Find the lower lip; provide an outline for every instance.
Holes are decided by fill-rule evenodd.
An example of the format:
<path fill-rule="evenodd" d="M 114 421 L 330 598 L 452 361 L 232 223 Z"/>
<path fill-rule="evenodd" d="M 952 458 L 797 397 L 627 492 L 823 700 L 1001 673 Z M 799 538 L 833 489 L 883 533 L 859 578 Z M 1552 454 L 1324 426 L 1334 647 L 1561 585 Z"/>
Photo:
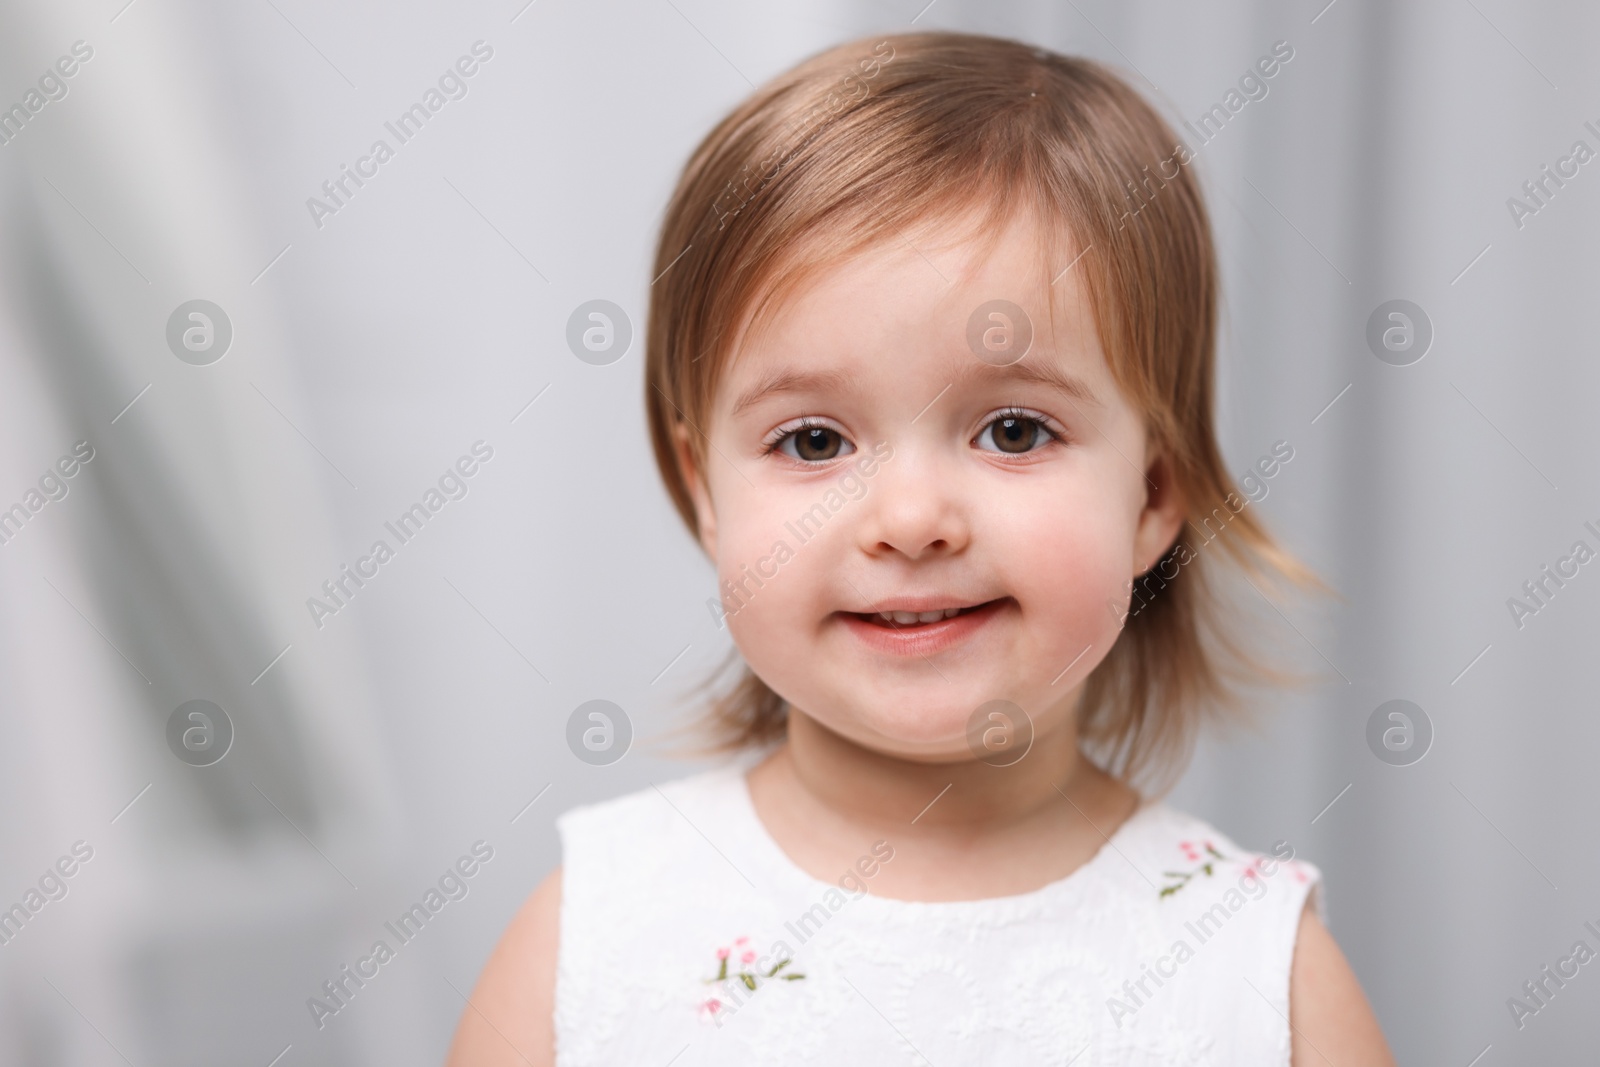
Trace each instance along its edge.
<path fill-rule="evenodd" d="M 892 625 L 867 622 L 852 613 L 842 613 L 841 617 L 847 629 L 866 645 L 875 651 L 900 656 L 927 656 L 950 648 L 971 637 L 994 618 L 1007 601 L 1000 599 L 955 616 L 926 624 Z"/>

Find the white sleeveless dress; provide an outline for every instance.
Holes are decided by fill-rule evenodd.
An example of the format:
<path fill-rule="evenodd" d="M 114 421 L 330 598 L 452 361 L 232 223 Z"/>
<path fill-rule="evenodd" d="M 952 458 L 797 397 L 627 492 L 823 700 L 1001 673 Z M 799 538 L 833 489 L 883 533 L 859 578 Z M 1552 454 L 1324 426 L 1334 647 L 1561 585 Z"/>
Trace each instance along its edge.
<path fill-rule="evenodd" d="M 685 1067 L 781 1065 L 1075 1065 L 1252 1067 L 1289 1064 L 1288 991 L 1297 927 L 1309 894 L 1321 914 L 1320 872 L 1310 863 L 1243 851 L 1207 824 L 1152 800 L 1144 802 L 1090 861 L 1064 878 L 1022 895 L 958 902 L 907 902 L 871 895 L 872 876 L 893 859 L 894 841 L 885 839 L 832 882 L 815 879 L 790 861 L 757 818 L 741 767 L 728 767 L 568 812 L 558 819 L 564 859 L 555 1019 L 557 1067 Z"/>

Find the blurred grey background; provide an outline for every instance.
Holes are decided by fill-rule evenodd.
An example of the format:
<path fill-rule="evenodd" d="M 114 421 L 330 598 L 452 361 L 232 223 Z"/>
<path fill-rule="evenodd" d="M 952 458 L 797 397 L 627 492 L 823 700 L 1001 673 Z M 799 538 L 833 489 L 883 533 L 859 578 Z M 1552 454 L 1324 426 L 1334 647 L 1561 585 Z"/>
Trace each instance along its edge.
<path fill-rule="evenodd" d="M 1600 9 L 1579 2 L 1311 0 L 792 3 L 671 0 L 315 4 L 304 0 L 62 0 L 0 7 L 0 106 L 15 106 L 0 160 L 0 508 L 22 505 L 0 548 L 0 908 L 38 892 L 39 908 L 0 948 L 0 1061 L 9 1064 L 437 1064 L 479 969 L 519 901 L 558 860 L 552 820 L 562 809 L 693 770 L 648 744 L 693 711 L 686 693 L 727 651 L 704 606 L 712 576 L 658 488 L 643 427 L 640 334 L 656 226 L 679 166 L 710 125 L 763 80 L 826 45 L 870 34 L 945 27 L 1011 36 L 1116 64 L 1177 124 L 1206 114 L 1281 40 L 1294 55 L 1199 153 L 1226 276 L 1219 421 L 1230 465 L 1241 473 L 1281 439 L 1295 450 L 1255 507 L 1344 597 L 1267 615 L 1263 635 L 1321 678 L 1270 703 L 1261 730 L 1210 739 L 1173 797 L 1252 848 L 1285 838 L 1326 873 L 1330 921 L 1403 1064 L 1587 1063 L 1600 1033 L 1600 971 L 1587 966 L 1519 1029 L 1506 1002 L 1600 922 L 1600 862 L 1595 819 L 1600 565 L 1583 565 L 1531 616 L 1507 606 L 1581 540 L 1600 549 L 1595 308 L 1600 165 L 1548 181 L 1579 139 L 1600 150 Z M 450 904 L 320 1028 L 306 1003 L 479 841 L 494 852 Z M 337 613 L 314 621 L 307 605 L 480 440 L 493 456 Z M 307 207 L 398 118 L 481 40 L 491 52 L 423 127 L 320 219 Z M 626 708 L 638 737 L 618 764 L 585 766 L 564 741 L 573 708 L 600 697 Z M 606 367 L 579 361 L 564 340 L 570 314 L 591 299 L 614 300 L 633 318 L 633 347 Z M 191 767 L 167 744 L 169 718 L 193 699 L 224 708 L 234 735 L 221 762 Z M 1420 707 L 1433 734 L 1425 759 L 1396 766 L 1366 740 L 1374 709 L 1399 698 Z M 168 347 L 168 319 L 192 299 L 221 307 L 233 333 L 222 359 L 197 366 Z M 1396 298 L 1420 306 L 1434 335 L 1424 357 L 1379 359 L 1366 340 L 1369 316 Z M 94 458 L 55 465 L 85 440 Z"/>

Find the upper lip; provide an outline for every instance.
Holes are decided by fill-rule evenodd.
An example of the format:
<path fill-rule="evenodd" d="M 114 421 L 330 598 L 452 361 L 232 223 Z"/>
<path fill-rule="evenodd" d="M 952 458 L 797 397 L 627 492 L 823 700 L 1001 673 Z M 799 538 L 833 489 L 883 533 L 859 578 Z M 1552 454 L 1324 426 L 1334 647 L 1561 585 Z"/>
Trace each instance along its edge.
<path fill-rule="evenodd" d="M 925 612 L 976 607 L 989 602 L 993 598 L 977 600 L 960 596 L 936 594 L 932 595 L 891 597 L 881 601 L 857 614 L 870 614 L 900 611 L 907 612 Z"/>

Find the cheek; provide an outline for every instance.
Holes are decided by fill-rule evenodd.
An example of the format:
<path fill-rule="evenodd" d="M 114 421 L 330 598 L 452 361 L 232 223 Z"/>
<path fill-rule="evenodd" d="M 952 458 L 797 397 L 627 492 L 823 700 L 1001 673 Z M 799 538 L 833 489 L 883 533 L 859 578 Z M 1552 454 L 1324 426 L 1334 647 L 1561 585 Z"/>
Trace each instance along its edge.
<path fill-rule="evenodd" d="M 1040 607 L 1049 602 L 1076 601 L 1117 592 L 1132 572 L 1132 531 L 1125 523 L 1109 518 L 1062 515 L 1053 526 L 1049 537 L 1028 536 L 1008 548 L 1006 555 L 1010 568 L 1018 577 L 1013 587 L 1024 597 L 1031 594 Z"/>
<path fill-rule="evenodd" d="M 1073 680 L 1080 680 L 1089 665 L 1100 660 L 1115 639 L 1127 598 L 1126 584 L 1131 574 L 1135 524 L 1131 510 L 1112 503 L 1118 495 L 1068 485 L 1059 492 L 1035 495 L 1017 503 L 1013 520 L 995 528 L 991 535 L 997 549 L 992 555 L 1006 570 L 1005 581 L 1022 606 L 1026 632 L 1038 643 L 1042 654 L 1064 656 L 1057 672 L 1088 645 L 1094 649 L 1073 672 Z"/>
<path fill-rule="evenodd" d="M 807 525 L 803 519 L 810 496 L 797 503 L 786 493 L 744 493 L 730 496 L 718 516 L 717 572 L 720 592 L 731 634 L 745 656 L 759 672 L 772 650 L 792 646 L 796 629 L 817 620 L 823 610 L 818 599 L 826 585 L 819 571 L 837 558 L 842 523 Z"/>
<path fill-rule="evenodd" d="M 773 539 L 762 537 L 740 547 L 741 555 L 728 555 L 719 565 L 720 589 L 729 635 L 746 663 L 765 683 L 786 698 L 808 707 L 817 702 L 817 631 L 830 607 L 823 604 L 820 591 L 827 585 L 818 568 L 826 566 L 824 549 L 814 540 L 802 544 L 787 532 L 781 542 L 794 553 L 786 557 L 773 551 Z"/>

